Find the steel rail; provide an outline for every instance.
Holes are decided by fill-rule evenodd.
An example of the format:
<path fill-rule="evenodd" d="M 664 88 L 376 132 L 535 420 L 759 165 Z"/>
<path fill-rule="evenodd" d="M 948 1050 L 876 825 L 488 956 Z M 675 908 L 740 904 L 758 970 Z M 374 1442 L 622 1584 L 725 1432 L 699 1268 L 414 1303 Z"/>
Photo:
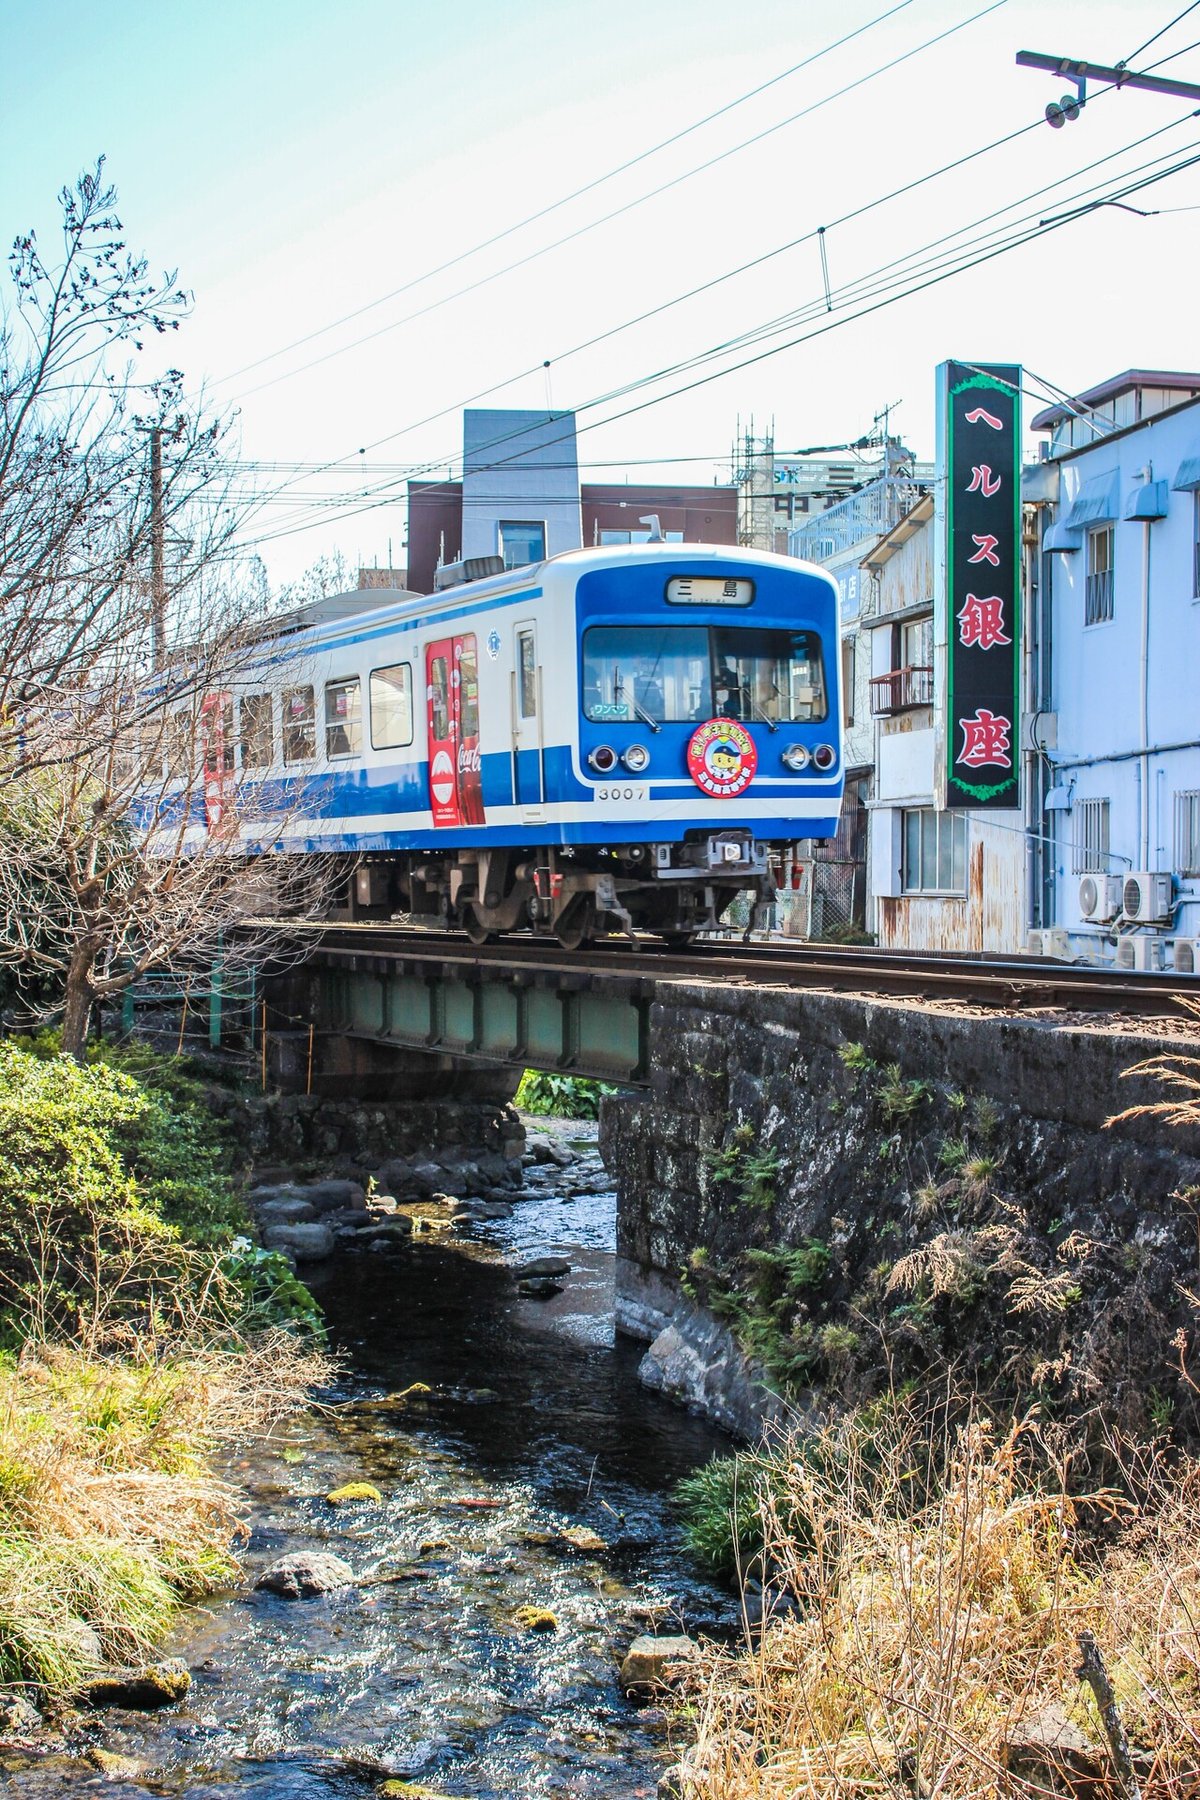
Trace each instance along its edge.
<path fill-rule="evenodd" d="M 337 958 L 474 970 L 509 970 L 516 978 L 557 975 L 596 975 L 615 981 L 684 980 L 830 989 L 920 1000 L 948 1000 L 1016 1011 L 1044 1010 L 1102 1012 L 1182 1019 L 1181 999 L 1200 998 L 1200 981 L 1035 960 L 1020 956 L 975 958 L 964 952 L 945 955 L 827 945 L 702 941 L 680 953 L 646 939 L 633 946 L 619 938 L 571 952 L 552 942 L 512 936 L 478 947 L 459 935 L 428 930 L 401 930 L 377 924 L 313 924 L 301 929 L 319 933 L 321 953 Z"/>

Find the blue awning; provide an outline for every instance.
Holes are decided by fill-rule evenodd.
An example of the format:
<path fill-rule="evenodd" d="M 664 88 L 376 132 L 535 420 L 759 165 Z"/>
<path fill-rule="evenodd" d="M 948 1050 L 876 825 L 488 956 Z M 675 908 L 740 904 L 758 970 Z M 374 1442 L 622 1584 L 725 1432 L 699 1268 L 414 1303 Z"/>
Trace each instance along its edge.
<path fill-rule="evenodd" d="M 1195 446 L 1192 454 L 1185 458 L 1179 468 L 1172 486 L 1177 491 L 1193 491 L 1200 488 L 1200 446 Z"/>
<path fill-rule="evenodd" d="M 1142 483 L 1133 489 L 1127 497 L 1123 519 L 1137 521 L 1160 520 L 1168 515 L 1167 486 L 1165 480 Z"/>
<path fill-rule="evenodd" d="M 1043 550 L 1052 552 L 1071 553 L 1081 550 L 1083 541 L 1081 532 L 1071 530 L 1065 521 L 1060 520 L 1051 525 L 1047 531 L 1043 540 Z"/>
<path fill-rule="evenodd" d="M 1065 524 L 1073 531 L 1092 525 L 1113 522 L 1120 518 L 1119 472 L 1115 469 L 1084 483 L 1065 520 Z"/>

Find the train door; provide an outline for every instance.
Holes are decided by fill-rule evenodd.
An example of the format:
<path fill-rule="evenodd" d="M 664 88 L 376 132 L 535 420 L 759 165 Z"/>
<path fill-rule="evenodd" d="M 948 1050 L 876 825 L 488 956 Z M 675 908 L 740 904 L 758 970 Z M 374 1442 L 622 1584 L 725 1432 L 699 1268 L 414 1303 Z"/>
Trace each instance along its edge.
<path fill-rule="evenodd" d="M 426 676 L 430 802 L 434 827 L 451 828 L 485 822 L 482 798 L 477 648 L 474 633 L 432 642 L 426 646 Z"/>
<path fill-rule="evenodd" d="M 514 626 L 514 661 L 511 681 L 513 786 L 515 800 L 527 819 L 540 819 L 545 800 L 543 756 L 542 684 L 537 652 L 536 623 L 527 620 Z"/>
<path fill-rule="evenodd" d="M 230 783 L 234 764 L 233 700 L 228 693 L 204 695 L 200 707 L 200 736 L 203 755 L 203 792 L 205 820 L 210 831 L 216 832 L 222 823 L 228 802 L 227 787 Z"/>

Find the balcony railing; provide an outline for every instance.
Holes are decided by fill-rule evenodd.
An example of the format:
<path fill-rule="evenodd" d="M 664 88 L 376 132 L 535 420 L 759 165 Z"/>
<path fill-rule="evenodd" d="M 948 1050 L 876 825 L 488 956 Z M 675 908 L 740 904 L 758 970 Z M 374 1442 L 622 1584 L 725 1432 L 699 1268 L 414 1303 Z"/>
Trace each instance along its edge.
<path fill-rule="evenodd" d="M 883 716 L 918 707 L 933 704 L 933 667 L 921 665 L 904 667 L 870 679 L 871 710 L 874 716 Z"/>
<path fill-rule="evenodd" d="M 926 490 L 908 477 L 880 477 L 789 530 L 789 555 L 821 563 L 836 561 L 855 547 L 877 539 L 895 526 Z"/>

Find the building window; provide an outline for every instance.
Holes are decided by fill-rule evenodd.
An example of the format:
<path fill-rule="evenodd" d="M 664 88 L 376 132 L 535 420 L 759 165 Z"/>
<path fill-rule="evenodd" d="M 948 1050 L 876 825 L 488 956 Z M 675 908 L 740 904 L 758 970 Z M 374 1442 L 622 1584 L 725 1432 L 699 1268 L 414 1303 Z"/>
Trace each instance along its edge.
<path fill-rule="evenodd" d="M 962 896 L 966 893 L 966 815 L 961 811 L 923 808 L 903 812 L 903 843 L 902 888 L 905 894 L 939 894 Z"/>
<path fill-rule="evenodd" d="M 843 695 L 843 718 L 846 726 L 852 726 L 854 722 L 855 682 L 855 642 L 853 638 L 843 639 L 841 653 L 841 668 Z"/>
<path fill-rule="evenodd" d="M 499 528 L 501 550 L 506 570 L 544 561 L 546 555 L 544 522 L 536 521 L 500 520 Z"/>
<path fill-rule="evenodd" d="M 1087 537 L 1087 558 L 1085 624 L 1089 625 L 1113 619 L 1114 614 L 1114 528 L 1110 523 L 1089 530 Z"/>
<path fill-rule="evenodd" d="M 285 763 L 291 763 L 309 760 L 315 756 L 315 694 L 311 684 L 284 689 L 283 694 L 283 750 Z"/>
<path fill-rule="evenodd" d="M 1072 813 L 1075 873 L 1104 872 L 1108 870 L 1111 858 L 1109 854 L 1110 830 L 1110 803 L 1108 799 L 1088 799 L 1075 802 Z"/>
<path fill-rule="evenodd" d="M 1200 790 L 1179 791 L 1175 797 L 1176 812 L 1175 823 L 1175 870 L 1182 876 L 1194 876 L 1200 874 Z"/>
<path fill-rule="evenodd" d="M 369 688 L 371 743 L 373 749 L 388 749 L 406 746 L 413 742 L 412 691 L 412 674 L 410 665 L 403 663 L 373 670 L 370 675 Z"/>
<path fill-rule="evenodd" d="M 617 529 L 599 528 L 599 542 L 601 546 L 610 545 L 619 545 L 649 542 L 651 536 L 649 528 L 639 529 Z M 667 530 L 662 535 L 665 542 L 684 542 L 684 532 Z"/>
<path fill-rule="evenodd" d="M 871 705 L 873 716 L 884 716 L 930 704 L 933 699 L 933 622 L 931 616 L 891 625 L 891 671 L 871 679 Z"/>
<path fill-rule="evenodd" d="M 246 695 L 241 701 L 240 712 L 242 765 L 246 769 L 269 767 L 273 759 L 273 696 L 268 692 Z"/>

